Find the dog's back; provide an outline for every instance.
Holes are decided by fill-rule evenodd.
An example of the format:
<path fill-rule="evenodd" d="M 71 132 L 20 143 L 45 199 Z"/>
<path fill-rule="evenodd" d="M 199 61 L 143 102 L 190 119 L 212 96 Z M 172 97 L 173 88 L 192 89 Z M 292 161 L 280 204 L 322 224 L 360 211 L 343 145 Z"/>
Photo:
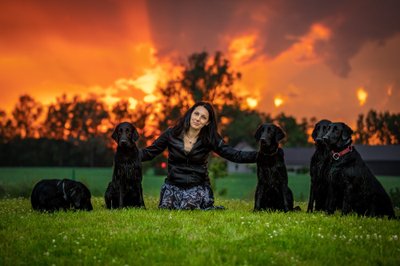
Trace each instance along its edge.
<path fill-rule="evenodd" d="M 50 179 L 48 180 L 42 180 L 37 183 L 34 187 L 31 194 L 31 202 L 33 210 L 37 210 L 46 211 L 44 210 L 52 211 L 57 210 L 63 208 L 67 208 L 67 202 L 63 199 L 62 195 L 57 187 L 57 183 L 61 181 L 57 179 Z"/>
<path fill-rule="evenodd" d="M 45 179 L 38 182 L 34 187 L 31 194 L 31 202 L 33 210 L 46 211 L 66 210 L 72 208 L 82 210 L 87 210 L 89 211 L 93 209 L 91 202 L 91 194 L 89 190 L 85 185 L 78 181 L 66 179 Z"/>
<path fill-rule="evenodd" d="M 375 216 L 381 217 L 387 215 L 390 219 L 395 217 L 393 206 L 391 200 L 382 185 L 365 163 L 358 151 L 353 147 L 351 152 L 333 164 L 341 170 L 337 173 L 343 176 L 344 188 L 344 203 L 343 210 L 344 214 L 354 211 L 360 215 Z"/>

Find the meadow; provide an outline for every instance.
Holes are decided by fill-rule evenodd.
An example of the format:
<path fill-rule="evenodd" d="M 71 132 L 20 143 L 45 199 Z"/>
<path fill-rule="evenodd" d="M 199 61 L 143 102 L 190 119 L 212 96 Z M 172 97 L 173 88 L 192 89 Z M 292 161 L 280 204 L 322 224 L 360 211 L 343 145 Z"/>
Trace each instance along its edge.
<path fill-rule="evenodd" d="M 205 211 L 177 211 L 161 210 L 157 208 L 159 190 L 164 177 L 146 174 L 143 181 L 146 209 L 134 209 L 108 210 L 104 208 L 103 191 L 111 176 L 111 169 L 71 168 L 0 168 L 0 183 L 5 190 L 10 191 L 10 187 L 26 186 L 25 190 L 18 190 L 14 192 L 29 191 L 36 181 L 42 178 L 74 178 L 87 184 L 93 192 L 92 202 L 95 209 L 91 212 L 72 211 L 49 213 L 40 213 L 32 210 L 28 196 L 0 199 L 0 265 L 400 265 L 400 221 L 360 217 L 353 215 L 342 217 L 338 212 L 330 216 L 323 213 L 306 213 L 306 199 L 308 194 L 308 175 L 290 175 L 289 180 L 302 211 L 286 213 L 278 212 L 253 212 L 253 196 L 257 177 L 250 175 L 235 175 L 217 180 L 216 191 L 226 190 L 225 195 L 216 195 L 216 205 L 224 205 L 227 210 Z M 400 186 L 396 177 L 379 177 L 386 189 Z M 398 208 L 395 214 L 400 215 Z M 303 196 L 305 200 L 299 200 Z"/>

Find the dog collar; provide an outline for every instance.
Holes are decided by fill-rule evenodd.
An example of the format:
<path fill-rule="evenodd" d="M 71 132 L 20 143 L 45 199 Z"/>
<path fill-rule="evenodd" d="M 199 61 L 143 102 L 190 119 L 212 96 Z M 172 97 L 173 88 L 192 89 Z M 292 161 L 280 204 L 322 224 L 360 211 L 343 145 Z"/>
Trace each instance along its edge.
<path fill-rule="evenodd" d="M 352 151 L 353 150 L 353 146 L 349 145 L 351 146 L 349 146 L 345 149 L 339 152 L 333 152 L 332 150 L 332 156 L 334 160 L 339 160 L 339 158 L 348 153 Z"/>

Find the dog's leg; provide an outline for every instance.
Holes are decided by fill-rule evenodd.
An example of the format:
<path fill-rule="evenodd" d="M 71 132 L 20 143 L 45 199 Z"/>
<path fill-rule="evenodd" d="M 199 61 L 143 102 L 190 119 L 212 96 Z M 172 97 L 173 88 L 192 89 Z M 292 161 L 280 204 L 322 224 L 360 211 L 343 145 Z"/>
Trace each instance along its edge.
<path fill-rule="evenodd" d="M 346 215 L 350 213 L 351 209 L 351 202 L 352 198 L 351 196 L 352 190 L 352 186 L 351 184 L 347 184 L 344 193 L 343 198 L 342 215 Z"/>
<path fill-rule="evenodd" d="M 123 194 L 123 189 L 121 184 L 120 183 L 119 194 L 119 207 L 122 208 L 124 207 L 124 203 L 123 200 L 124 202 L 123 196 L 124 192 Z"/>
<path fill-rule="evenodd" d="M 287 185 L 283 185 L 281 190 L 283 199 L 284 208 L 284 212 L 288 212 L 289 210 L 288 202 L 287 197 L 287 192 L 288 188 Z"/>
<path fill-rule="evenodd" d="M 257 185 L 256 189 L 255 198 L 254 211 L 258 211 L 262 209 L 262 194 L 263 190 L 260 187 L 260 185 Z"/>
<path fill-rule="evenodd" d="M 311 213 L 313 212 L 314 200 L 314 186 L 312 181 L 311 180 L 310 192 L 308 205 L 307 212 Z"/>

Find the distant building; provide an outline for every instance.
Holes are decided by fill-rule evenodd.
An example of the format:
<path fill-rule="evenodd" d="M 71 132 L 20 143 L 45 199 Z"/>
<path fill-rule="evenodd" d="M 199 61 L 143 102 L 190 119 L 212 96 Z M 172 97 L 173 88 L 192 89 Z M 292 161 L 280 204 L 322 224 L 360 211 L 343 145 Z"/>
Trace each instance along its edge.
<path fill-rule="evenodd" d="M 241 164 L 228 161 L 227 166 L 228 170 L 227 168 L 228 173 L 255 173 L 255 165 L 253 164 Z M 241 142 L 235 146 L 235 150 L 236 149 L 243 151 L 254 151 L 256 150 L 252 147 L 246 142 Z"/>
<path fill-rule="evenodd" d="M 363 159 L 374 174 L 379 175 L 400 176 L 400 145 L 369 146 L 365 145 L 355 145 L 355 147 Z M 285 155 L 285 161 L 288 171 L 293 172 L 297 172 L 305 170 L 308 172 L 311 158 L 315 150 L 315 147 L 310 147 L 288 148 L 283 147 Z M 247 164 L 238 164 L 228 161 L 228 173 L 254 173 L 254 166 Z M 235 148 L 241 150 L 250 151 L 254 151 L 255 149 L 246 143 L 241 141 Z"/>

